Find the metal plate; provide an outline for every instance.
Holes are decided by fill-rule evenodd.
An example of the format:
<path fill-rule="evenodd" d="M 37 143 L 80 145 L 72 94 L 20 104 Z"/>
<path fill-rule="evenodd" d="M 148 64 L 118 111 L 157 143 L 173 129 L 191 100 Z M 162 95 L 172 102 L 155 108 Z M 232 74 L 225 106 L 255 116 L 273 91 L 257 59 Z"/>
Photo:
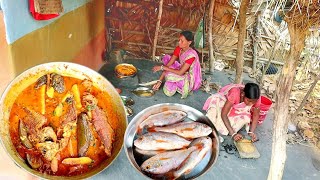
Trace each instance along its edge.
<path fill-rule="evenodd" d="M 140 97 L 150 97 L 154 95 L 155 93 L 153 90 L 147 87 L 140 87 L 136 88 L 136 89 L 132 91 L 132 93 Z"/>
<path fill-rule="evenodd" d="M 199 111 L 189 106 L 180 104 L 170 103 L 165 103 L 163 104 L 158 104 L 147 108 L 137 114 L 132 120 L 128 126 L 125 135 L 124 144 L 125 152 L 129 161 L 134 168 L 145 177 L 151 178 L 142 172 L 140 166 L 147 157 L 145 157 L 136 152 L 135 148 L 133 145 L 134 140 L 138 137 L 137 133 L 138 125 L 148 117 L 153 114 L 154 114 L 169 110 L 179 110 L 183 111 L 187 113 L 187 118 L 186 116 L 185 121 L 195 121 L 203 123 L 208 125 L 214 130 L 209 136 L 212 140 L 212 151 L 206 155 L 202 161 L 192 170 L 190 174 L 181 177 L 178 179 L 192 179 L 196 178 L 200 176 L 209 170 L 216 162 L 218 157 L 219 151 L 219 140 L 216 129 L 210 120 L 204 115 Z M 165 179 L 163 176 L 161 179 Z"/>

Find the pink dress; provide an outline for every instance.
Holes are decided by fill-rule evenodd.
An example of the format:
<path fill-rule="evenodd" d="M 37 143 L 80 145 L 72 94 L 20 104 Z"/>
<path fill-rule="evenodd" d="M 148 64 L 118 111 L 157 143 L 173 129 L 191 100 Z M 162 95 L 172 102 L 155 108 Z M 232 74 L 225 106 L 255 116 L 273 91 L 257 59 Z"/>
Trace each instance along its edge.
<path fill-rule="evenodd" d="M 176 61 L 170 66 L 170 68 L 179 70 L 185 62 L 186 63 L 185 61 L 191 58 L 195 58 L 191 65 L 189 69 L 186 73 L 182 75 L 178 75 L 174 73 L 168 72 L 166 73 L 165 78 L 165 83 L 163 89 L 164 93 L 168 96 L 172 96 L 177 92 L 181 94 L 183 96 L 180 98 L 186 98 L 191 91 L 197 90 L 200 88 L 202 79 L 201 69 L 198 55 L 196 51 L 191 48 L 185 52 L 180 54 L 179 57 L 179 61 L 180 62 Z M 165 65 L 170 61 L 171 57 L 170 55 L 165 55 L 162 59 L 164 65 Z"/>
<path fill-rule="evenodd" d="M 241 91 L 244 87 L 244 85 L 238 84 L 229 84 L 221 89 L 218 93 L 211 95 L 206 101 L 203 107 L 207 112 L 206 116 L 210 119 L 215 126 L 219 133 L 223 135 L 228 135 L 229 132 L 224 123 L 221 117 L 221 111 L 224 105 L 227 100 L 233 104 L 233 105 L 228 114 L 228 118 L 231 126 L 236 133 L 244 126 L 246 126 L 246 130 L 249 131 L 249 127 L 251 120 L 252 115 L 251 111 L 253 107 L 259 107 L 261 102 L 261 98 L 259 98 L 257 102 L 252 106 L 248 106 L 243 102 L 240 103 L 240 97 Z"/>

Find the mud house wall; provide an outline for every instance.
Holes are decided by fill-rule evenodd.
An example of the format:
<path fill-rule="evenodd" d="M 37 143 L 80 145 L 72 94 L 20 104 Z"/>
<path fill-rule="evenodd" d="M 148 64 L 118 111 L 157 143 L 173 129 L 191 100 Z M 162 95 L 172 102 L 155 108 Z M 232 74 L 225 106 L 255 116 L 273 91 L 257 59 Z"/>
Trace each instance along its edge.
<path fill-rule="evenodd" d="M 50 20 L 40 21 L 34 20 L 29 11 L 29 6 L 28 1 L 12 0 L 1 0 L 1 6 L 3 10 L 6 32 L 6 38 L 8 46 L 9 60 L 15 75 L 16 75 L 29 68 L 38 64 L 55 61 L 64 61 L 80 63 L 94 69 L 98 69 L 102 63 L 102 54 L 105 48 L 105 25 L 104 21 L 105 5 L 103 0 L 80 0 L 74 1 L 66 0 L 62 0 L 64 11 L 57 17 Z"/>

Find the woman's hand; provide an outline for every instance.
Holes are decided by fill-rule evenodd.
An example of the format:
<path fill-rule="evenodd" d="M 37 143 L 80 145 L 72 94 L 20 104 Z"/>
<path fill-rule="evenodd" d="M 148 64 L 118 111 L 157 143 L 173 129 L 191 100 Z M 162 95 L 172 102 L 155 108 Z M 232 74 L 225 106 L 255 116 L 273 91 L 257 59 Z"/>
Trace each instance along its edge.
<path fill-rule="evenodd" d="M 232 139 L 236 141 L 238 141 L 242 139 L 243 137 L 241 134 L 237 133 L 233 135 L 232 134 Z"/>
<path fill-rule="evenodd" d="M 160 68 L 164 66 L 154 66 L 153 68 L 153 72 L 156 72 L 162 70 L 162 69 Z"/>
<path fill-rule="evenodd" d="M 257 141 L 257 135 L 256 137 L 255 133 L 251 132 L 248 132 L 248 134 L 251 138 L 252 143 L 253 142 Z"/>
<path fill-rule="evenodd" d="M 162 83 L 161 81 L 158 81 L 153 87 L 152 89 L 155 91 L 159 90 L 160 87 Z"/>

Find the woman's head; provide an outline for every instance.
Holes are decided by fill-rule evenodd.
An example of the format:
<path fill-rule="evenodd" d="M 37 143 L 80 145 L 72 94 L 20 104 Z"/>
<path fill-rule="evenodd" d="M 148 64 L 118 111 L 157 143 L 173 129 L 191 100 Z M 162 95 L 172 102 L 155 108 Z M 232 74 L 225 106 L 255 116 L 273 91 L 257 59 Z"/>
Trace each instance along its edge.
<path fill-rule="evenodd" d="M 245 104 L 250 105 L 251 105 L 255 104 L 260 97 L 260 89 L 258 85 L 254 83 L 247 83 L 245 86 L 243 92 L 244 90 L 244 100 Z"/>
<path fill-rule="evenodd" d="M 187 31 L 183 31 L 180 33 L 179 42 L 179 46 L 180 48 L 184 48 L 193 47 L 194 41 L 194 37 L 192 33 L 193 32 Z"/>

